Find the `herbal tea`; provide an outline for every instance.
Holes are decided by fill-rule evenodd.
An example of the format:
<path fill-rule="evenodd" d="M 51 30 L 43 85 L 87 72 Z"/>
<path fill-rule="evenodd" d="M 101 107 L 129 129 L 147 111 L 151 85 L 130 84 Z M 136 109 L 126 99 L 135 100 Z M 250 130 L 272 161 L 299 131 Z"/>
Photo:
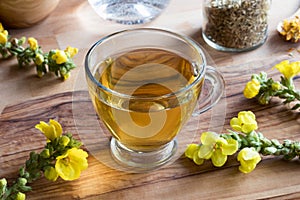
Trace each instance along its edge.
<path fill-rule="evenodd" d="M 115 138 L 128 148 L 138 151 L 151 151 L 159 148 L 168 143 L 175 137 L 192 113 L 200 93 L 203 80 L 199 81 L 194 89 L 182 91 L 182 89 L 194 82 L 200 76 L 197 68 L 190 62 L 181 56 L 169 51 L 157 49 L 140 49 L 112 56 L 100 63 L 94 76 L 103 86 L 116 92 L 115 94 L 96 90 L 89 90 L 93 103 L 100 118 L 104 123 Z"/>

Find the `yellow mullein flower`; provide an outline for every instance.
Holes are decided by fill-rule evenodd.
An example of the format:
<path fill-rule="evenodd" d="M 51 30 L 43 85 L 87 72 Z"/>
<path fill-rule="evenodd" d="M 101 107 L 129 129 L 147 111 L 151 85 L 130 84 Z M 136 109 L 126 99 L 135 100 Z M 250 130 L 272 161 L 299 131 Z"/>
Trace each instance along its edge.
<path fill-rule="evenodd" d="M 61 178 L 65 180 L 73 180 L 78 179 L 80 175 L 82 170 L 85 170 L 88 166 L 87 158 L 88 156 L 87 152 L 83 151 L 82 149 L 72 148 L 62 155 L 57 157 L 56 159 L 57 159 L 55 166 L 56 171 Z"/>
<path fill-rule="evenodd" d="M 44 56 L 42 54 L 38 53 L 39 54 L 36 54 L 35 60 L 35 64 L 38 65 L 42 65 L 42 64 L 44 61 Z"/>
<path fill-rule="evenodd" d="M 224 140 L 226 139 L 222 138 L 217 134 L 213 132 L 203 132 L 201 136 L 201 141 L 202 145 L 200 147 L 198 154 L 199 158 L 206 159 L 211 159 L 214 166 L 219 167 L 223 166 L 227 160 L 227 155 L 233 155 L 238 149 L 238 143 L 236 140 L 232 139 Z"/>
<path fill-rule="evenodd" d="M 52 55 L 52 59 L 56 61 L 57 64 L 61 64 L 65 63 L 68 59 L 66 53 L 64 51 L 60 50 L 56 50 L 55 52 L 56 53 Z"/>
<path fill-rule="evenodd" d="M 235 117 L 230 120 L 230 124 L 233 129 L 237 131 L 240 131 L 247 134 L 258 128 L 257 121 L 256 123 L 256 118 L 253 112 L 249 111 L 242 111 L 238 113 L 238 117 Z"/>
<path fill-rule="evenodd" d="M 53 167 L 49 166 L 45 168 L 44 174 L 45 178 L 46 178 L 51 181 L 56 181 L 59 175 L 58 174 L 56 171 L 57 170 Z"/>
<path fill-rule="evenodd" d="M 291 79 L 295 76 L 300 73 L 300 61 L 293 62 L 291 63 L 287 60 L 285 60 L 277 64 L 272 68 L 274 68 L 278 69 L 279 72 L 283 74 L 283 76 L 287 79 Z"/>
<path fill-rule="evenodd" d="M 259 93 L 260 89 L 261 85 L 260 87 L 260 82 L 256 79 L 250 79 L 252 80 L 248 82 L 245 87 L 243 93 L 245 97 L 249 99 L 253 98 Z"/>
<path fill-rule="evenodd" d="M 245 147 L 247 148 L 243 148 L 239 153 L 237 157 L 237 159 L 240 163 L 239 170 L 244 173 L 248 173 L 254 170 L 256 166 L 261 160 L 261 158 L 258 152 L 253 148 Z"/>
<path fill-rule="evenodd" d="M 78 53 L 78 49 L 76 48 L 75 48 L 68 46 L 64 51 L 69 54 L 70 58 L 72 58 Z"/>
<path fill-rule="evenodd" d="M 42 121 L 34 127 L 36 128 L 42 132 L 46 137 L 48 139 L 51 141 L 52 141 L 56 138 L 62 135 L 62 128 L 60 124 L 56 121 L 51 119 L 50 118 L 49 123 L 46 123 Z"/>
<path fill-rule="evenodd" d="M 32 37 L 29 37 L 28 39 L 28 43 L 30 47 L 32 50 L 36 50 L 38 47 L 38 43 L 36 39 Z"/>

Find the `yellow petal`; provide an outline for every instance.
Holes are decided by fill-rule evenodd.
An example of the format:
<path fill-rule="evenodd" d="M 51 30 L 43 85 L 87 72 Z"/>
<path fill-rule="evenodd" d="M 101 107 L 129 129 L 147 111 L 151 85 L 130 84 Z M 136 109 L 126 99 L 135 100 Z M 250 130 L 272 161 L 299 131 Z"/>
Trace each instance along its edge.
<path fill-rule="evenodd" d="M 50 166 L 46 168 L 44 172 L 45 177 L 49 180 L 54 181 L 56 181 L 58 177 L 58 175 L 54 167 L 50 167 Z"/>
<path fill-rule="evenodd" d="M 69 156 L 71 159 L 71 163 L 77 165 L 81 170 L 85 170 L 88 166 L 88 163 L 86 158 L 88 157 L 87 151 L 86 153 L 84 150 L 75 148 L 73 148 L 69 150 Z"/>
<path fill-rule="evenodd" d="M 256 119 L 255 114 L 251 111 L 240 111 L 238 114 L 238 118 L 239 118 L 244 122 L 246 122 L 247 120 L 251 121 L 249 120 L 254 120 Z"/>
<path fill-rule="evenodd" d="M 86 169 L 88 166 L 87 159 L 86 159 L 88 156 L 87 152 L 83 151 L 82 149 L 72 148 L 62 155 L 57 157 L 56 160 L 55 168 L 60 177 L 65 180 L 73 180 L 78 179 L 80 175 L 82 170 Z"/>
<path fill-rule="evenodd" d="M 241 123 L 239 119 L 235 117 L 230 120 L 230 125 L 233 129 L 237 131 L 241 131 Z"/>
<path fill-rule="evenodd" d="M 196 152 L 198 151 L 194 152 L 193 159 L 194 163 L 198 165 L 202 165 L 204 163 L 204 159 L 203 159 L 198 156 L 198 152 Z"/>
<path fill-rule="evenodd" d="M 239 167 L 239 171 L 243 172 L 244 173 L 248 173 L 252 172 L 255 168 L 257 166 L 252 167 L 250 166 L 240 165 Z"/>
<path fill-rule="evenodd" d="M 252 123 L 254 124 L 245 124 L 242 126 L 242 130 L 240 130 L 244 133 L 248 133 L 252 132 L 252 131 L 257 129 L 258 128 L 257 123 Z"/>
<path fill-rule="evenodd" d="M 205 145 L 211 145 L 217 142 L 215 141 L 220 137 L 217 133 L 211 132 L 203 132 L 200 139 L 202 144 Z"/>
<path fill-rule="evenodd" d="M 254 98 L 259 93 L 260 89 L 260 84 L 258 80 L 254 79 L 250 80 L 252 81 L 247 82 L 247 83 L 243 91 L 244 96 L 249 99 Z"/>
<path fill-rule="evenodd" d="M 8 39 L 7 40 L 7 35 L 5 35 L 5 34 L 0 32 L 0 44 L 6 44 L 6 43 Z"/>
<path fill-rule="evenodd" d="M 199 150 L 198 153 L 199 158 L 208 159 L 210 159 L 213 153 L 213 146 L 211 145 L 202 145 Z"/>
<path fill-rule="evenodd" d="M 227 140 L 228 144 L 223 145 L 222 148 L 222 153 L 225 155 L 232 155 L 237 152 L 238 148 L 238 142 L 235 140 L 233 139 L 229 139 Z"/>
<path fill-rule="evenodd" d="M 75 165 L 67 165 L 62 161 L 60 160 L 56 162 L 55 167 L 56 170 L 60 177 L 65 180 L 74 180 L 79 178 L 80 176 L 81 171 L 79 167 Z"/>
<path fill-rule="evenodd" d="M 197 144 L 189 144 L 186 150 L 185 151 L 185 156 L 191 159 L 193 159 L 194 153 L 198 151 L 199 149 L 199 145 Z"/>
<path fill-rule="evenodd" d="M 54 126 L 50 126 L 50 125 L 42 121 L 40 123 L 35 126 L 35 128 L 41 131 L 46 137 L 48 139 L 52 141 L 53 140 L 56 138 L 55 135 L 55 131 Z"/>
<path fill-rule="evenodd" d="M 221 149 L 216 149 L 218 150 L 215 150 L 211 157 L 212 162 L 214 166 L 219 167 L 223 166 L 226 162 L 227 160 L 227 156 L 222 153 Z"/>
<path fill-rule="evenodd" d="M 1 22 L 0 24 L 0 32 L 4 31 L 4 28 Z"/>
<path fill-rule="evenodd" d="M 51 119 L 50 118 L 49 123 L 50 125 L 54 127 L 55 131 L 55 136 L 56 138 L 62 135 L 63 132 L 61 124 L 55 120 Z"/>

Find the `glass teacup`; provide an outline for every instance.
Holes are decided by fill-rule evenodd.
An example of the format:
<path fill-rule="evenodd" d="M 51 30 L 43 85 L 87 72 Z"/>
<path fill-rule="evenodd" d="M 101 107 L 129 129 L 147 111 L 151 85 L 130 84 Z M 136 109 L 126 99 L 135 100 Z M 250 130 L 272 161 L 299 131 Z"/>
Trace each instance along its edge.
<path fill-rule="evenodd" d="M 106 126 L 112 136 L 110 146 L 113 158 L 122 165 L 141 172 L 155 169 L 167 163 L 175 153 L 177 149 L 176 136 L 192 114 L 199 114 L 211 108 L 222 96 L 224 89 L 223 77 L 213 68 L 207 66 L 205 56 L 199 45 L 190 38 L 169 31 L 157 29 L 143 28 L 122 31 L 110 35 L 101 39 L 93 45 L 87 54 L 85 61 L 86 78 L 91 99 L 101 122 Z M 211 88 L 208 94 L 200 97 L 203 84 L 205 79 L 211 82 Z M 202 108 L 195 110 L 197 104 Z"/>

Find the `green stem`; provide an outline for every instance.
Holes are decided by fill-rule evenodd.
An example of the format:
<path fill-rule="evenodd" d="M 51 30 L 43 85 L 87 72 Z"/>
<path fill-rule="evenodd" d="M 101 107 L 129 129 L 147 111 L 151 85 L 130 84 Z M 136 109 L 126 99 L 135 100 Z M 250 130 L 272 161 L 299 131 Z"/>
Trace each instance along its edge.
<path fill-rule="evenodd" d="M 221 134 L 221 137 L 226 138 L 230 137 L 238 141 L 240 150 L 246 147 L 251 147 L 255 148 L 258 152 L 265 156 L 269 155 L 278 156 L 283 156 L 284 159 L 290 160 L 298 156 L 299 158 L 300 154 L 300 142 L 297 141 L 285 140 L 281 143 L 277 140 L 275 139 L 271 139 L 271 140 L 265 137 L 262 133 L 253 131 L 251 133 L 247 134 L 243 134 L 239 133 L 229 130 L 229 133 L 223 134 Z"/>

